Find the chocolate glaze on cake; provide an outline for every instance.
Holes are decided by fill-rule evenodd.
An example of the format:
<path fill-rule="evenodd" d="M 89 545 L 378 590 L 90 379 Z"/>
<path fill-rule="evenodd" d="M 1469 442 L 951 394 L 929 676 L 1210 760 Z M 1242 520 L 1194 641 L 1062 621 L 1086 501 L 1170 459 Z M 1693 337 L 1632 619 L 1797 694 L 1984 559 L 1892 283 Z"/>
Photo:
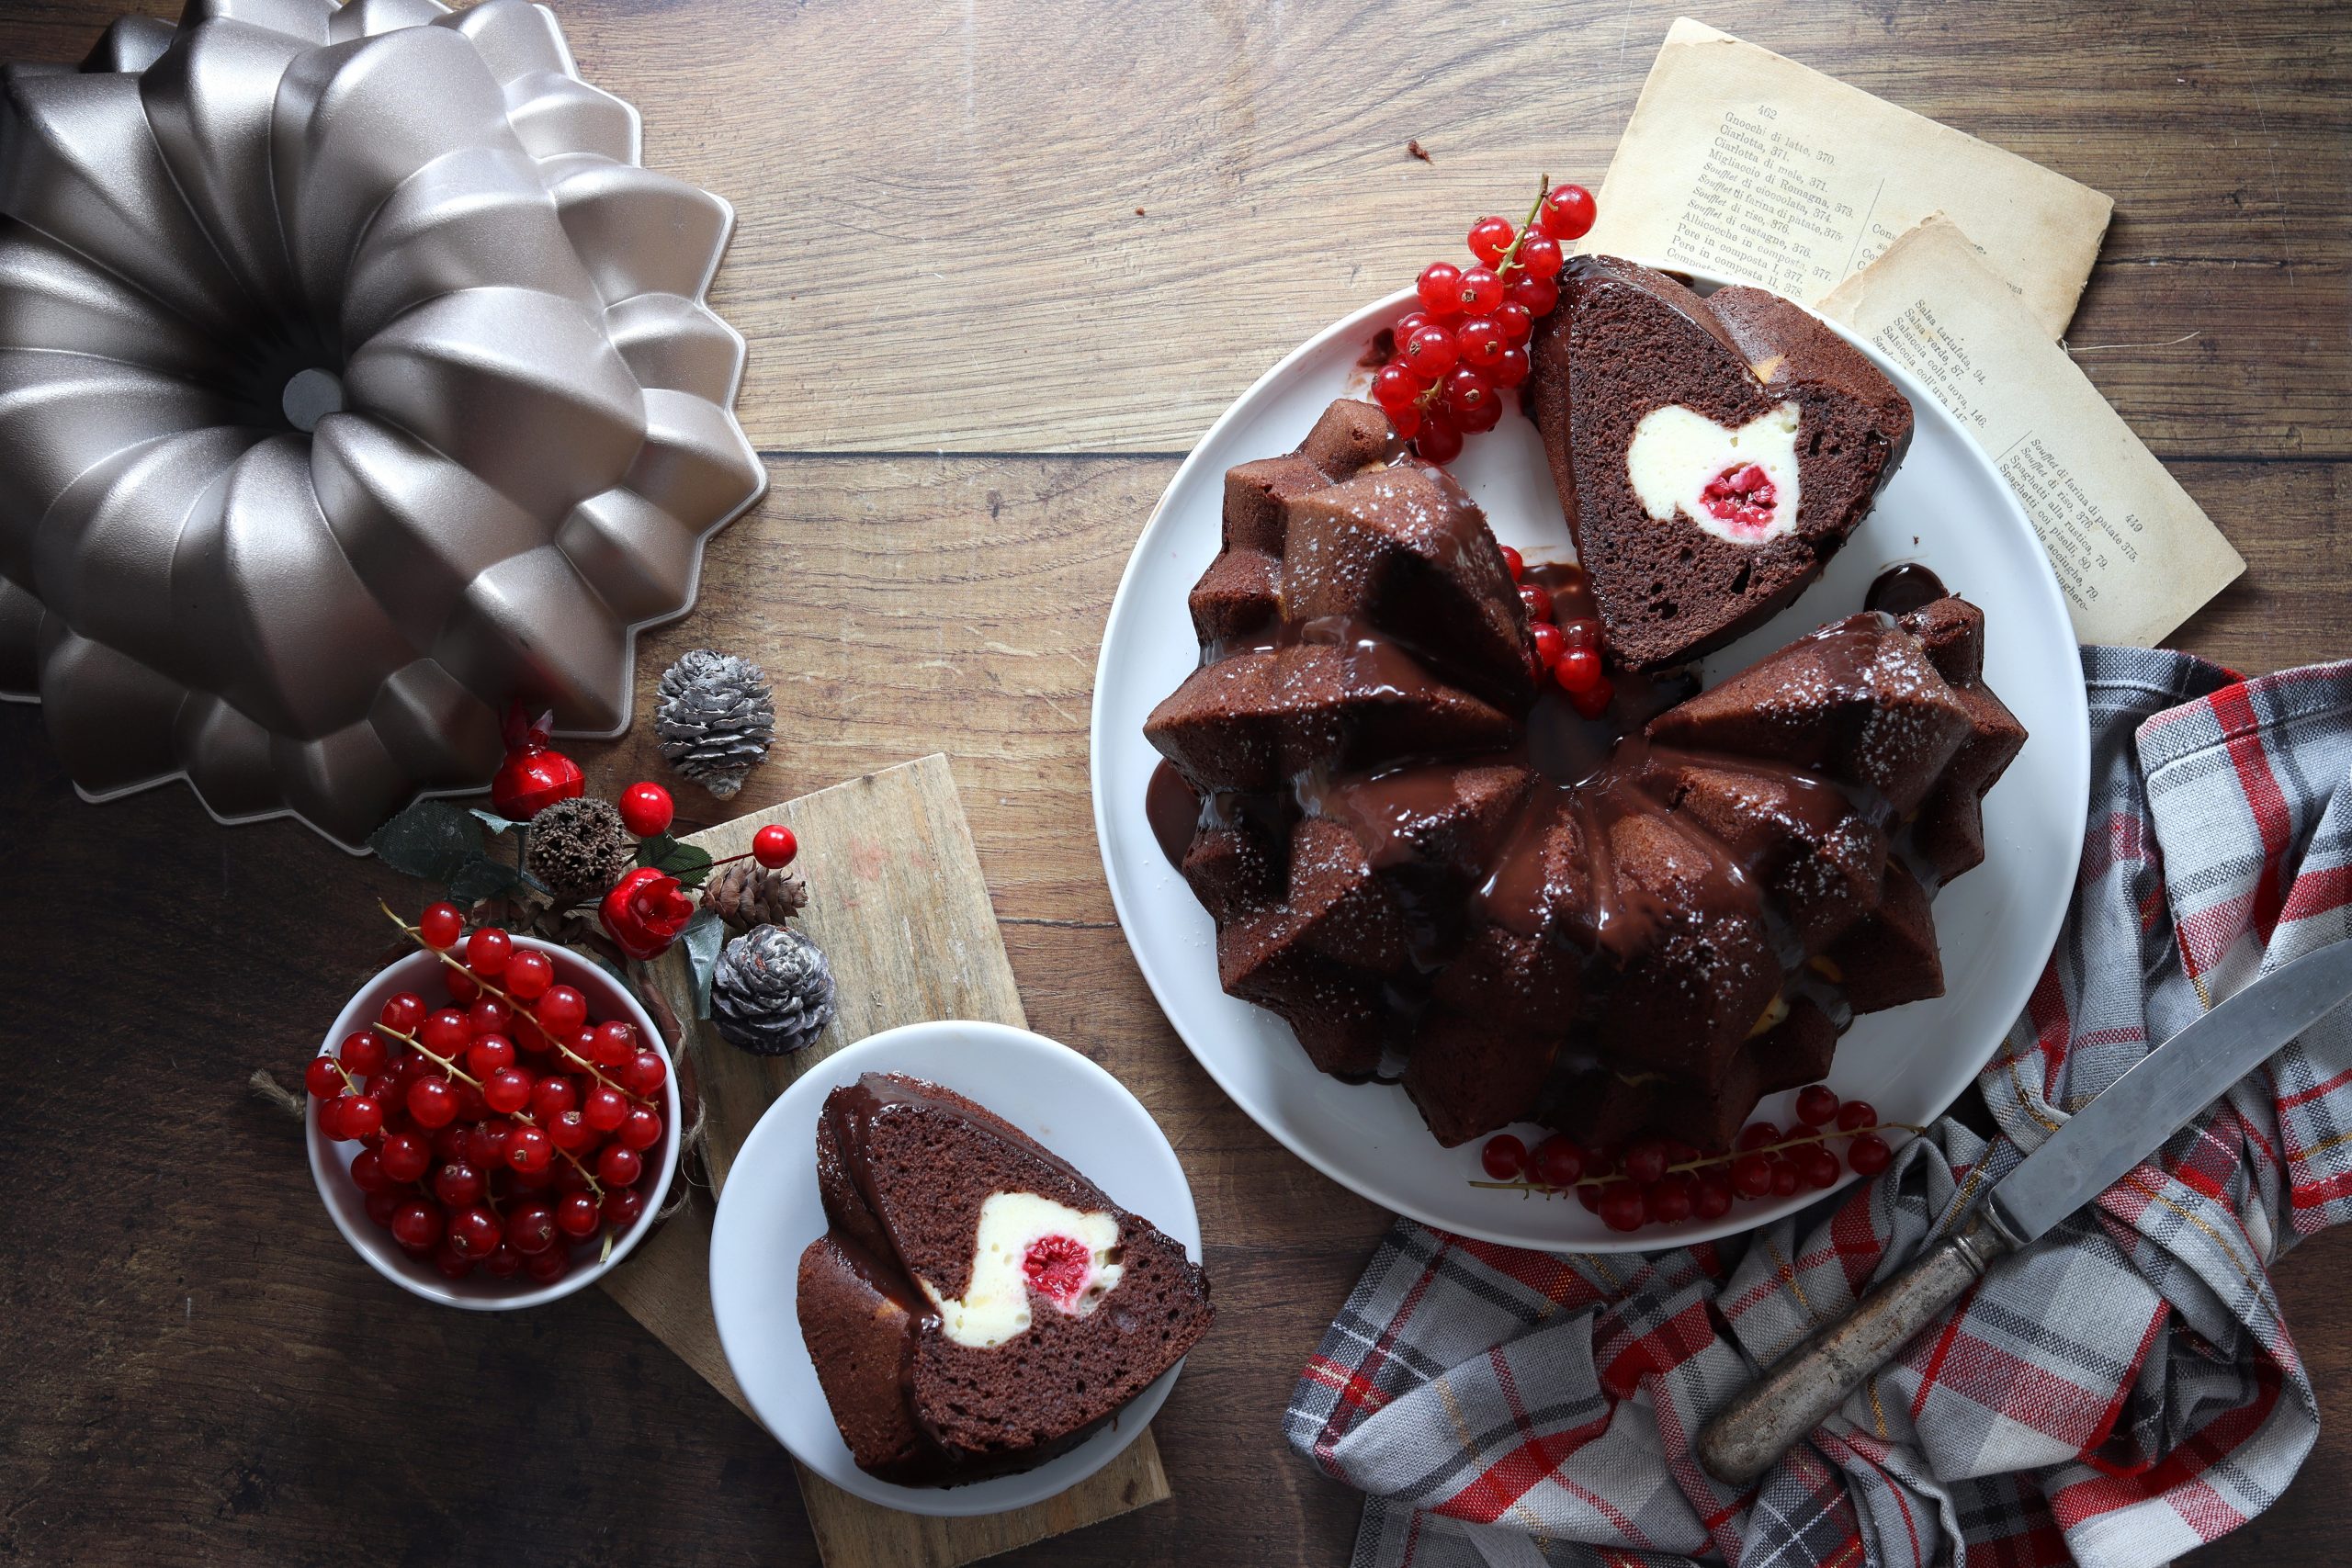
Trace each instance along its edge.
<path fill-rule="evenodd" d="M 1275 497 L 1256 482 L 1228 489 L 1227 548 L 1201 581 L 1230 581 L 1237 551 L 1278 562 L 1246 626 L 1196 611 L 1203 664 L 1146 725 L 1182 784 L 1156 781 L 1155 828 L 1171 844 L 1197 802 L 1180 869 L 1215 921 L 1224 988 L 1284 1017 L 1318 1068 L 1343 1077 L 1400 1079 L 1442 1142 L 1454 1144 L 1532 1118 L 1605 1144 L 1649 1130 L 1706 1147 L 1723 1146 L 1763 1094 L 1819 1079 L 1851 1014 L 1941 993 L 1943 980 L 1927 903 L 1936 886 L 1982 859 L 1981 798 L 2022 744 L 2023 730 L 1982 684 L 1983 615 L 1962 600 L 1940 595 L 1899 616 L 1870 610 L 1816 631 L 1705 693 L 1626 672 L 1605 720 L 1583 721 L 1548 681 L 1474 696 L 1433 672 L 1496 674 L 1482 626 L 1466 615 L 1413 619 L 1377 593 L 1345 600 L 1346 636 L 1412 668 L 1343 661 L 1278 705 L 1250 662 L 1306 647 L 1290 595 L 1307 558 L 1283 532 L 1294 513 L 1319 526 L 1330 468 L 1309 457 L 1317 479 Z M 1498 615 L 1518 603 L 1482 518 L 1458 493 L 1445 496 L 1448 592 L 1486 595 Z M 1410 536 L 1410 519 L 1383 515 L 1411 486 L 1365 486 L 1351 526 L 1385 539 Z M 1533 568 L 1567 620 L 1591 602 L 1579 567 Z M 1342 423 L 1374 453 L 1363 405 L 1337 404 L 1317 434 Z"/>
<path fill-rule="evenodd" d="M 954 1485 L 1035 1466 L 1078 1444 L 1186 1353 L 1211 1324 L 1207 1279 L 1170 1237 L 1114 1204 L 1079 1172 L 998 1116 L 943 1087 L 902 1076 L 868 1074 L 828 1096 L 816 1138 L 820 1189 L 831 1228 L 799 1259 L 797 1316 L 837 1427 L 861 1469 L 901 1485 Z"/>
<path fill-rule="evenodd" d="M 1703 298 L 1668 275 L 1612 257 L 1573 257 L 1560 277 L 1560 304 L 1535 328 L 1526 403 L 1541 433 L 1573 538 L 1610 628 L 1610 657 L 1629 668 L 1656 668 L 1686 660 L 1730 642 L 1794 600 L 1860 522 L 1909 442 L 1913 413 L 1900 392 L 1868 359 L 1799 306 L 1758 289 L 1730 286 Z"/>

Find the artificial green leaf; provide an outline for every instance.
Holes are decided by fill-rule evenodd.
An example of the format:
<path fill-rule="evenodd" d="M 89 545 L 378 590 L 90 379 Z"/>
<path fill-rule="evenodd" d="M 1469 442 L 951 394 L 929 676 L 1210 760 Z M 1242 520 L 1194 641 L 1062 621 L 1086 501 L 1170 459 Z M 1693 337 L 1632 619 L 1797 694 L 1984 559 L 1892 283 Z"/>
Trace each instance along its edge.
<path fill-rule="evenodd" d="M 696 846 L 686 844 L 665 833 L 640 840 L 638 854 L 638 864 L 652 867 L 674 877 L 685 887 L 698 886 L 707 876 L 712 864 L 712 858 L 708 852 Z"/>
<path fill-rule="evenodd" d="M 469 814 L 445 800 L 421 798 L 392 818 L 368 839 L 368 846 L 383 863 L 394 870 L 435 883 L 445 883 L 456 876 L 470 856 L 480 856 L 480 831 Z"/>
<path fill-rule="evenodd" d="M 448 893 L 451 901 L 463 908 L 509 891 L 518 884 L 521 877 L 514 868 L 492 859 L 477 849 L 449 879 Z"/>
<path fill-rule="evenodd" d="M 717 909 L 707 907 L 698 910 L 683 929 L 679 940 L 686 957 L 695 1016 L 707 1020 L 710 1015 L 710 998 L 716 964 L 725 942 L 726 932 L 724 923 Z"/>

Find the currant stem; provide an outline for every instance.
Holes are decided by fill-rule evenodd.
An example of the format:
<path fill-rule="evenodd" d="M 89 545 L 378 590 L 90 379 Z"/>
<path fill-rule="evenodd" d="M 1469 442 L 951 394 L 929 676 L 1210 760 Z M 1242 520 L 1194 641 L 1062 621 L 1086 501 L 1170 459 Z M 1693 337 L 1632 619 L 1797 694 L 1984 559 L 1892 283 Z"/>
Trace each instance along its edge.
<path fill-rule="evenodd" d="M 1694 1172 L 1713 1166 L 1728 1165 L 1748 1155 L 1766 1155 L 1826 1144 L 1830 1136 L 1851 1138 L 1896 1131 L 1917 1135 L 1927 1131 L 1924 1126 L 1904 1123 L 1881 1123 L 1866 1128 L 1812 1133 L 1749 1149 L 1733 1151 L 1667 1166 L 1665 1174 Z M 1468 1184 L 1480 1189 L 1538 1191 L 1552 1194 L 1566 1192 L 1586 1186 L 1604 1187 L 1633 1179 L 1620 1170 L 1608 1175 L 1581 1180 L 1561 1187 L 1521 1179 L 1508 1181 L 1473 1180 Z"/>
<path fill-rule="evenodd" d="M 1520 265 L 1516 258 L 1526 237 L 1532 231 L 1535 219 L 1540 213 L 1549 188 L 1548 175 L 1539 175 L 1539 193 L 1525 220 L 1520 227 L 1511 243 L 1498 261 L 1495 269 L 1498 276 L 1503 276 L 1512 268 Z"/>
<path fill-rule="evenodd" d="M 379 1021 L 371 1026 L 382 1033 L 406 1043 L 449 1074 L 479 1090 L 482 1086 L 481 1081 L 460 1068 L 451 1060 L 439 1055 L 422 1044 L 421 1038 L 401 1032 Z M 550 1136 L 550 1145 L 579 1170 L 601 1202 L 604 1190 L 593 1172 L 570 1151 L 554 1145 Z M 511 1113 L 514 1120 L 534 1126 L 539 1125 L 536 1117 L 526 1109 Z"/>
<path fill-rule="evenodd" d="M 543 1026 L 530 1008 L 491 981 L 476 975 L 448 951 L 432 948 L 424 943 L 419 929 L 407 923 L 379 899 L 379 907 L 396 925 L 440 960 L 445 966 L 464 973 L 481 990 L 497 997 L 516 1014 L 531 1022 L 561 1055 L 594 1077 L 599 1084 L 618 1093 L 638 1108 L 655 1109 L 654 1101 L 627 1089 L 625 1086 L 606 1077 L 597 1066 L 579 1055 Z"/>

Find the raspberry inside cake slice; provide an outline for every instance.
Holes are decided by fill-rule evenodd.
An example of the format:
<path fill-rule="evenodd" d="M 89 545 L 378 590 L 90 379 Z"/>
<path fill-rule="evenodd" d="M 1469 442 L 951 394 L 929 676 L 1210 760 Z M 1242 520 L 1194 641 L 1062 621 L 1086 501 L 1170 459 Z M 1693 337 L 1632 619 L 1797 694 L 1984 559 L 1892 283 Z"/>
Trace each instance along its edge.
<path fill-rule="evenodd" d="M 1704 298 L 1665 274 L 1612 257 L 1579 257 L 1562 273 L 1560 304 L 1536 329 L 1528 395 L 1578 553 L 1607 626 L 1611 656 L 1631 669 L 1675 665 L 1734 640 L 1795 599 L 1860 523 L 1908 443 L 1913 420 L 1907 400 L 1868 359 L 1797 305 L 1760 290 L 1731 286 Z"/>
<path fill-rule="evenodd" d="M 902 1076 L 869 1074 L 828 1096 L 817 1137 L 820 1187 L 831 1228 L 801 1256 L 797 1315 L 835 1421 L 861 1469 L 899 1484 L 954 1485 L 1033 1467 L 1077 1445 L 1183 1356 L 1211 1325 L 1207 1278 L 1170 1236 L 1116 1205 L 1078 1171 L 1000 1117 L 943 1087 Z"/>

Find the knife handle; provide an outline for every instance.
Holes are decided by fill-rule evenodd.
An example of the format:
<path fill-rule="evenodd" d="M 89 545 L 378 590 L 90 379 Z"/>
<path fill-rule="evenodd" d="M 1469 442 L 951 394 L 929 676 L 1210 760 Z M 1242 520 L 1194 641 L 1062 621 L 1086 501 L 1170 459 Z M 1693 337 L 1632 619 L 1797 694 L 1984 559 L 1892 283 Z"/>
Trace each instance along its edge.
<path fill-rule="evenodd" d="M 1724 1483 L 1744 1486 L 1762 1475 L 1778 1457 L 1832 1414 L 1849 1394 L 1965 1290 L 1994 1260 L 2015 1250 L 2017 1243 L 1978 1213 L 1960 1234 L 1927 1252 L 1887 1283 L 1866 1295 L 1848 1316 L 1819 1330 L 1733 1399 L 1701 1432 L 1696 1452 L 1705 1469 Z"/>

